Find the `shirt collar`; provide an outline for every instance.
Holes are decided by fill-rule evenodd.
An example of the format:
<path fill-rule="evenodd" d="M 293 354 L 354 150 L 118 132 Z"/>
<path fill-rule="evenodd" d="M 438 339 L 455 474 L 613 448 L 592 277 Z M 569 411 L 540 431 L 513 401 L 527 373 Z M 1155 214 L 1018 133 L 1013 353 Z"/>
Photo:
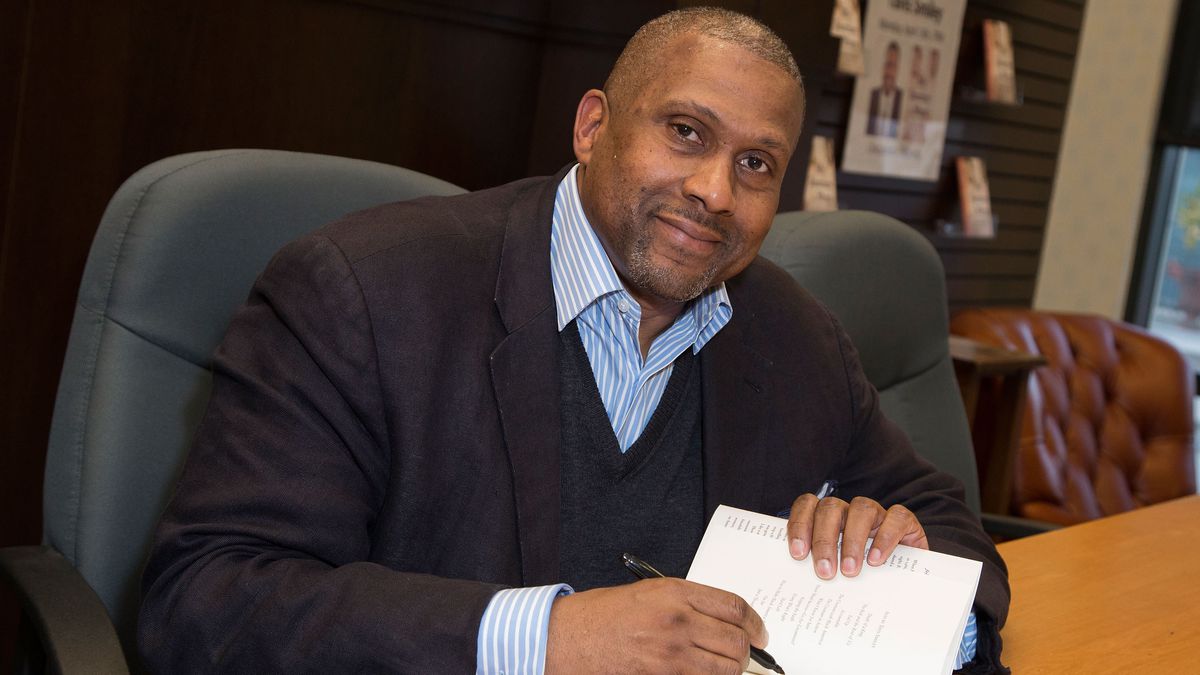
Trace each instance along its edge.
<path fill-rule="evenodd" d="M 578 194 L 577 163 L 558 184 L 553 211 L 551 238 L 551 273 L 555 296 L 558 327 L 560 331 L 590 305 L 611 292 L 628 294 L 585 214 Z M 693 321 L 699 334 L 694 348 L 697 352 L 732 316 L 732 306 L 724 282 L 708 289 L 688 305 L 677 321 L 688 320 Z"/>

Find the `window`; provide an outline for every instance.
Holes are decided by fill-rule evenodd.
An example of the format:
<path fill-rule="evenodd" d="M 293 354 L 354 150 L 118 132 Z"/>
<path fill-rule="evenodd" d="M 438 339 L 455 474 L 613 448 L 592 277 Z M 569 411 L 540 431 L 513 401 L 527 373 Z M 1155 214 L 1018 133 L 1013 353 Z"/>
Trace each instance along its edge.
<path fill-rule="evenodd" d="M 1200 32 L 1200 2 L 1181 2 L 1178 7 L 1174 40 L 1161 105 L 1161 113 L 1155 138 L 1154 157 L 1125 320 L 1144 326 L 1171 342 L 1185 354 L 1200 374 L 1200 42 L 1193 37 Z"/>
<path fill-rule="evenodd" d="M 1200 372 L 1200 148 L 1168 147 L 1163 150 L 1160 165 L 1157 197 L 1162 206 L 1158 210 L 1158 226 L 1164 230 L 1158 238 L 1162 248 L 1156 252 L 1145 252 L 1158 259 L 1157 271 L 1147 325 L 1150 331 L 1168 340 L 1183 352 L 1196 370 Z"/>

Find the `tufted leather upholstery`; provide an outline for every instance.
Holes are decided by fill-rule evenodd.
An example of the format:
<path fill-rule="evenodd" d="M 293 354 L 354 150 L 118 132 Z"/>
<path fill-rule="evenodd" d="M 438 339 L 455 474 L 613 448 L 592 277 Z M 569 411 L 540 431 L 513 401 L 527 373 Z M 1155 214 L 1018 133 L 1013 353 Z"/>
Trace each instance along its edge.
<path fill-rule="evenodd" d="M 951 322 L 951 333 L 1008 349 L 1042 354 L 1049 361 L 1030 376 L 1014 475 L 1012 514 L 1060 524 L 1072 524 L 1195 493 L 1192 405 L 1194 382 L 1191 368 L 1178 351 L 1164 341 L 1136 327 L 1097 316 L 1041 312 L 1024 309 L 973 309 L 957 312 Z M 981 400 L 981 414 L 986 413 L 985 401 Z"/>

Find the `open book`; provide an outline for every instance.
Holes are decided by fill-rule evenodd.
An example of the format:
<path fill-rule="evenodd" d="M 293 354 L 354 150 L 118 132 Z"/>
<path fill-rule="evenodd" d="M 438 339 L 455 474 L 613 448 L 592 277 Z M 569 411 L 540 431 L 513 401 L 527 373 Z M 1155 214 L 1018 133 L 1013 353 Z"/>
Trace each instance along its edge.
<path fill-rule="evenodd" d="M 786 520 L 722 505 L 715 510 L 688 574 L 689 580 L 731 591 L 746 599 L 764 620 L 771 638 L 767 650 L 789 675 L 884 672 L 891 675 L 951 673 L 982 569 L 981 562 L 900 545 L 880 568 L 865 565 L 857 577 L 838 576 L 828 582 L 816 576 L 811 555 L 801 562 L 789 556 L 786 542 Z M 752 672 L 763 672 L 752 660 Z"/>

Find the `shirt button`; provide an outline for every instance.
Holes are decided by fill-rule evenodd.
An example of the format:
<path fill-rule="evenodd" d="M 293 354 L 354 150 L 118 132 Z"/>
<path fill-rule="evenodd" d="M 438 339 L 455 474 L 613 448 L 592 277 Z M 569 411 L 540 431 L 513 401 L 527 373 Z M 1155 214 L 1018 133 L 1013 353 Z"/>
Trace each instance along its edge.
<path fill-rule="evenodd" d="M 620 313 L 626 313 L 629 309 L 629 305 L 627 301 L 623 300 L 619 300 L 617 305 Z"/>

